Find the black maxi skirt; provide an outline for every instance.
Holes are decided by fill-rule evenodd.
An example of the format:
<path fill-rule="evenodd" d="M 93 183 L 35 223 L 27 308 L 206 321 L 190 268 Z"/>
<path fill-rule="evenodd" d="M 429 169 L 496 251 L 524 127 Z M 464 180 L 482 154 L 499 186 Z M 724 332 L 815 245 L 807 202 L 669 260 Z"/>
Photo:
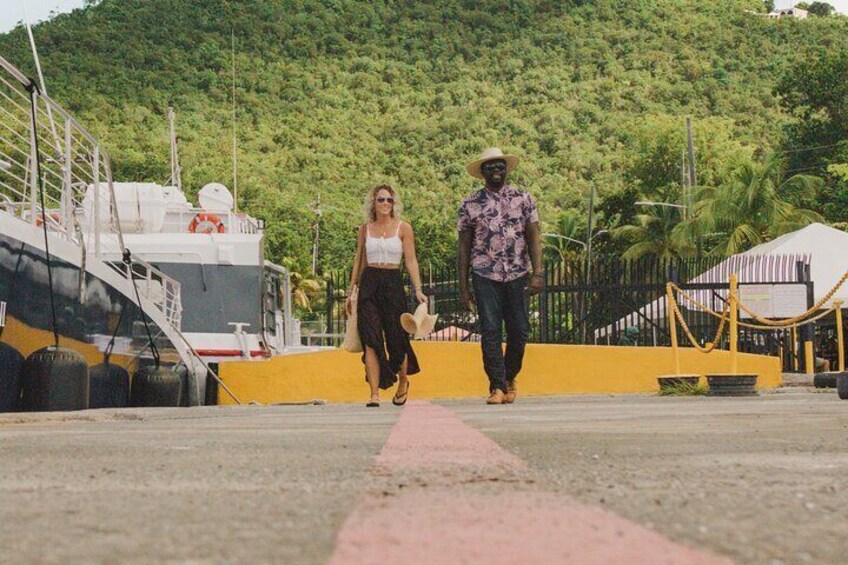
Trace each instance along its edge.
<path fill-rule="evenodd" d="M 400 370 L 405 359 L 407 359 L 407 376 L 421 372 L 407 333 L 400 324 L 400 315 L 407 311 L 405 304 L 405 297 L 400 269 L 383 269 L 367 267 L 360 277 L 357 306 L 358 328 L 363 347 L 362 361 L 365 362 L 365 347 L 371 347 L 375 351 L 379 361 L 380 369 L 379 388 L 390 389 L 397 380 L 396 375 Z"/>

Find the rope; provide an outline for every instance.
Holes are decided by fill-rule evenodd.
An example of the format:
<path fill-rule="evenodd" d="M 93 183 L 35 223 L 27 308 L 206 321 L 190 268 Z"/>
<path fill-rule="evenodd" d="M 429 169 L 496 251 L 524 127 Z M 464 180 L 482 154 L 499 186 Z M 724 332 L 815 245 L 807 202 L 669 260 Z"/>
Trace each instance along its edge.
<path fill-rule="evenodd" d="M 793 321 L 787 324 L 779 323 L 761 318 L 737 301 L 741 308 L 754 319 L 762 323 L 762 325 L 754 324 L 740 320 L 737 321 L 738 325 L 749 329 L 764 330 L 768 330 L 772 331 L 792 327 L 800 327 L 814 322 L 826 316 L 836 310 L 836 304 L 832 305 L 828 310 L 804 321 L 797 320 L 818 310 L 825 302 L 830 299 L 835 292 L 848 277 L 848 271 L 841 281 L 815 306 L 801 315 L 785 319 Z M 695 306 L 706 313 L 716 318 L 721 318 L 726 314 L 721 314 L 704 305 L 688 294 L 673 283 L 670 283 L 672 288 Z"/>
<path fill-rule="evenodd" d="M 671 306 L 675 317 L 680 324 L 693 347 L 704 353 L 709 353 L 715 349 L 720 341 L 726 324 L 729 317 L 729 304 L 725 310 L 720 316 L 721 320 L 713 339 L 707 346 L 701 346 L 691 331 L 677 305 L 677 301 L 673 299 Z"/>
<path fill-rule="evenodd" d="M 787 327 L 792 326 L 809 315 L 821 309 L 823 305 L 829 301 L 836 292 L 848 279 L 848 271 L 846 271 L 836 285 L 817 303 L 805 312 L 790 318 L 775 321 L 761 318 L 740 301 L 738 301 L 739 307 L 751 317 L 762 324 L 769 326 L 780 327 Z"/>

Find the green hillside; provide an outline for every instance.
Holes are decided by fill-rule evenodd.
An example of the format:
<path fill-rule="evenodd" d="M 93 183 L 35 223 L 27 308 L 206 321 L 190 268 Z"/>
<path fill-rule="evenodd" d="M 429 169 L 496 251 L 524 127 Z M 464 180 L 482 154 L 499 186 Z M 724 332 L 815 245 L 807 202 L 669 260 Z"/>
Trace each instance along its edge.
<path fill-rule="evenodd" d="M 184 185 L 192 192 L 213 179 L 230 185 L 230 46 L 233 33 L 236 47 L 241 208 L 267 220 L 271 253 L 304 271 L 310 261 L 314 201 L 322 199 L 320 264 L 334 267 L 350 261 L 364 190 L 385 180 L 400 188 L 408 217 L 417 229 L 421 258 L 442 261 L 453 256 L 455 207 L 476 186 L 463 167 L 483 146 L 498 145 L 523 158 L 514 180 L 539 198 L 543 220 L 553 225 L 568 208 L 583 216 L 590 188 L 597 190 L 602 221 L 607 228 L 628 221 L 635 212 L 632 202 L 641 197 L 678 199 L 680 152 L 685 148 L 684 116 L 692 116 L 696 141 L 698 181 L 706 186 L 718 181 L 738 159 L 792 147 L 786 136 L 798 118 L 781 106 L 775 88 L 798 65 L 826 52 L 848 51 L 848 17 L 772 21 L 746 12 L 763 10 L 760 0 L 633 0 L 621 1 L 485 0 L 404 2 L 344 0 L 105 0 L 36 26 L 35 31 L 50 94 L 79 118 L 111 151 L 117 180 L 163 181 L 169 176 L 166 107 L 177 109 Z M 0 37 L 0 54 L 27 71 L 33 68 L 23 28 Z M 826 209 L 830 221 L 848 220 L 840 205 Z"/>

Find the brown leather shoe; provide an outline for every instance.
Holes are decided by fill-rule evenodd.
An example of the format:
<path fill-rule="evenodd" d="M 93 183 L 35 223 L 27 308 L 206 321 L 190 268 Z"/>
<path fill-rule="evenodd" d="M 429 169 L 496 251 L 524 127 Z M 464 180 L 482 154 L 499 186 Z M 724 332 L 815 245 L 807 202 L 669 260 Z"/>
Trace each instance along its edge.
<path fill-rule="evenodd" d="M 486 403 L 489 405 L 504 404 L 504 393 L 499 389 L 494 389 L 490 394 L 486 400 Z"/>
<path fill-rule="evenodd" d="M 517 396 L 517 388 L 515 380 L 507 380 L 507 391 L 504 397 L 504 403 L 509 404 L 513 404 Z"/>

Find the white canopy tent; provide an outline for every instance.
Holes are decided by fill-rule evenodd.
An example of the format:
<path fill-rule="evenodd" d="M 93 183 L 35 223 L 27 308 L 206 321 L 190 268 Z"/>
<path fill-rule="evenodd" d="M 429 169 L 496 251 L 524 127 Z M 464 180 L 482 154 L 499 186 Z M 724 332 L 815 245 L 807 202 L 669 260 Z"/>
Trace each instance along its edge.
<path fill-rule="evenodd" d="M 848 233 L 819 223 L 815 223 L 755 247 L 743 253 L 732 256 L 715 267 L 687 282 L 692 283 L 727 283 L 730 273 L 736 273 L 741 284 L 789 282 L 798 282 L 796 263 L 801 262 L 810 266 L 810 275 L 813 282 L 814 301 L 818 302 L 837 284 L 848 268 Z M 654 322 L 665 318 L 665 298 L 659 298 L 615 322 L 594 332 L 595 343 L 606 339 L 615 329 L 617 334 L 630 326 L 645 327 L 651 317 Z M 688 293 L 702 303 L 713 305 L 717 296 L 726 296 L 726 291 L 695 290 Z M 848 305 L 848 283 L 845 283 L 824 306 L 829 306 L 833 300 L 839 299 Z M 689 307 L 684 300 L 680 307 Z"/>

